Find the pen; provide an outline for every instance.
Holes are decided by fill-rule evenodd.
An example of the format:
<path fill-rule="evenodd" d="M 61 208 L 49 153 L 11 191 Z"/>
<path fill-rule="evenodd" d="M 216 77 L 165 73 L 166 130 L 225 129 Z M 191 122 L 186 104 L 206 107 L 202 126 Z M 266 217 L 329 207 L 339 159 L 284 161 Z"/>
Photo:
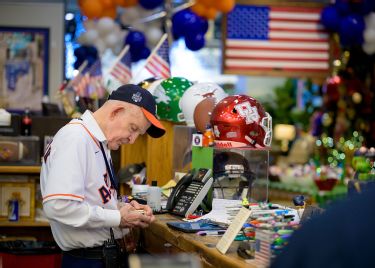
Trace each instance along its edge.
<path fill-rule="evenodd" d="M 203 236 L 216 236 L 223 235 L 225 232 L 225 230 L 218 230 L 216 231 L 201 231 L 197 232 L 198 235 Z"/>

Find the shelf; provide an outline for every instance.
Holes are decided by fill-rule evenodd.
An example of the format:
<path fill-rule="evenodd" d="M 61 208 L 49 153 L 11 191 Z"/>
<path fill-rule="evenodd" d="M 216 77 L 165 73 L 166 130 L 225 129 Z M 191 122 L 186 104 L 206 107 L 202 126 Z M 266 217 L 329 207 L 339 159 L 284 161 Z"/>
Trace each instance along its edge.
<path fill-rule="evenodd" d="M 0 173 L 6 173 L 31 174 L 38 174 L 40 173 L 41 167 L 39 166 L 0 166 Z"/>
<path fill-rule="evenodd" d="M 33 221 L 29 220 L 28 221 L 24 220 L 21 220 L 17 222 L 12 222 L 5 220 L 0 220 L 0 227 L 48 227 L 50 226 L 48 222 L 37 221 Z"/>

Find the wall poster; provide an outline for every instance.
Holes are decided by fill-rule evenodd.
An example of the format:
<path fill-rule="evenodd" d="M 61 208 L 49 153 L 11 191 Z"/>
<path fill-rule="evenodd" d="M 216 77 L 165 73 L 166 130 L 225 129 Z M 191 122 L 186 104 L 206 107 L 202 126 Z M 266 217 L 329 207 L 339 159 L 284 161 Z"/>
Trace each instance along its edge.
<path fill-rule="evenodd" d="M 0 26 L 0 107 L 5 109 L 19 111 L 28 108 L 32 110 L 41 110 L 41 103 L 43 95 L 48 95 L 48 74 L 49 44 L 49 28 L 3 27 Z"/>

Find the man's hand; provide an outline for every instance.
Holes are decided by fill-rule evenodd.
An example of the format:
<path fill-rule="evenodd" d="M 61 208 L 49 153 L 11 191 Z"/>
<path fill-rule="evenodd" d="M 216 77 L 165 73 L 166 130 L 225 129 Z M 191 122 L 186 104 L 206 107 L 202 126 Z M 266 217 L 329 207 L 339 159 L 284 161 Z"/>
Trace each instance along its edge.
<path fill-rule="evenodd" d="M 137 201 L 134 200 L 129 203 L 134 207 L 134 208 L 138 210 L 142 210 L 144 211 L 144 215 L 151 217 L 151 221 L 152 223 L 155 219 L 155 216 L 154 216 L 151 208 L 147 205 L 142 205 L 137 202 Z"/>
<path fill-rule="evenodd" d="M 145 206 L 141 205 L 134 201 L 131 202 L 133 203 L 128 203 L 121 207 L 120 210 L 121 220 L 119 225 L 121 228 L 140 227 L 144 228 L 148 227 L 151 222 L 155 219 L 154 215 L 152 214 L 152 210 L 147 206 Z M 141 213 L 136 210 L 144 210 L 144 213 Z"/>

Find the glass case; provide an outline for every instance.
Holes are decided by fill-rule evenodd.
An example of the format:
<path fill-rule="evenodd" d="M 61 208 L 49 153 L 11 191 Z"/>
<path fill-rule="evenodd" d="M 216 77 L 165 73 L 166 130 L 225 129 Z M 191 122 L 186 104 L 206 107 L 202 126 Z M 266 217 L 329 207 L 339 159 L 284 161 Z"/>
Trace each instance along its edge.
<path fill-rule="evenodd" d="M 0 165 L 40 165 L 40 150 L 39 137 L 35 136 L 0 136 Z"/>

